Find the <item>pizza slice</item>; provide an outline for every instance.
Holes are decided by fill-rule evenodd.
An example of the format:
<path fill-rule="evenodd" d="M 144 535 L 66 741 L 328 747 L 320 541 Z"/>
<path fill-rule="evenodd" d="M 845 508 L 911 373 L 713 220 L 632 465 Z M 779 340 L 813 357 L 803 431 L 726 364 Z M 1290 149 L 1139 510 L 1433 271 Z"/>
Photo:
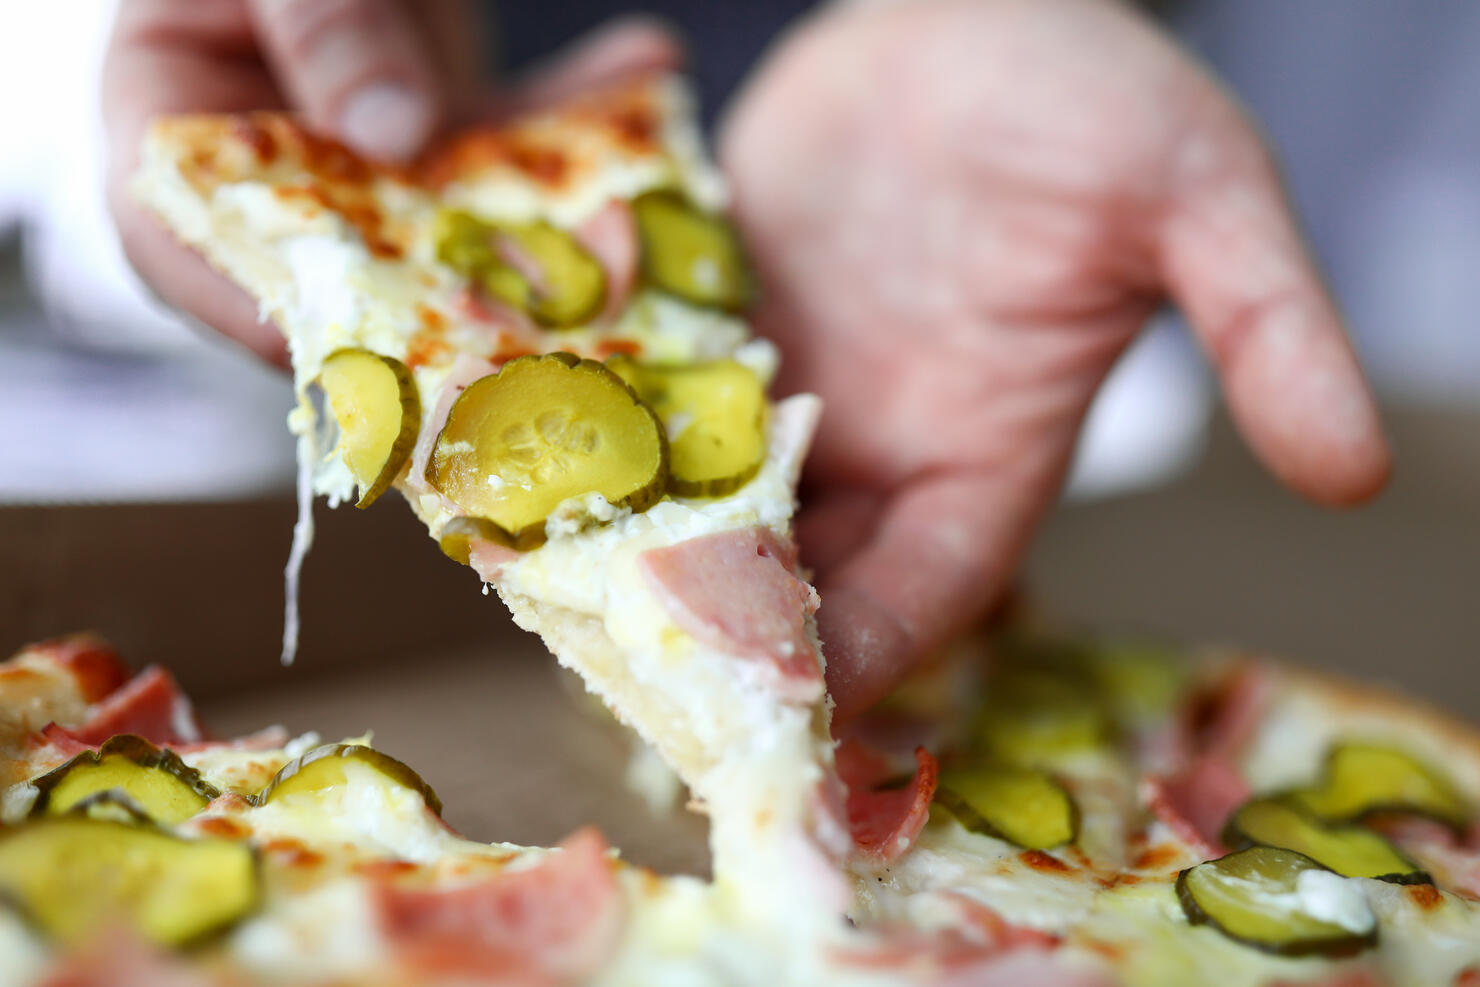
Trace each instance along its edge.
<path fill-rule="evenodd" d="M 834 927 L 850 896 L 836 866 L 850 848 L 833 762 L 819 646 L 812 617 L 819 600 L 800 572 L 790 530 L 796 481 L 820 408 L 811 395 L 772 401 L 765 392 L 778 360 L 772 345 L 752 337 L 741 314 L 754 289 L 735 234 L 723 217 L 725 184 L 703 155 L 684 89 L 676 79 L 655 78 L 597 93 L 496 129 L 460 134 L 410 169 L 378 166 L 276 114 L 165 118 L 150 130 L 133 190 L 142 203 L 254 297 L 287 336 L 300 403 L 289 422 L 301 445 L 300 515 L 288 589 L 311 535 L 310 492 L 363 506 L 394 486 L 447 554 L 472 566 L 528 628 L 675 768 L 710 816 L 717 882 L 744 886 L 736 901 L 786 936 L 820 923 Z M 287 655 L 296 623 L 290 605 Z"/>

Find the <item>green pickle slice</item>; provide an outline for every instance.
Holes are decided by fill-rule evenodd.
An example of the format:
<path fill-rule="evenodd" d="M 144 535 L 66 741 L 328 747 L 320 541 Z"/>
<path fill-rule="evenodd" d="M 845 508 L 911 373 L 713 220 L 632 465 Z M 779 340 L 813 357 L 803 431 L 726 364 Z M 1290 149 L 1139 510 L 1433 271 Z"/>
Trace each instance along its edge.
<path fill-rule="evenodd" d="M 767 408 L 762 381 L 748 368 L 731 358 L 673 367 L 642 365 L 628 358 L 614 358 L 607 365 L 631 386 L 643 402 L 653 409 L 667 430 L 669 444 L 670 490 L 683 497 L 723 496 L 741 488 L 754 477 L 765 460 Z"/>
<path fill-rule="evenodd" d="M 751 276 L 738 239 L 731 225 L 722 217 L 700 211 L 678 193 L 660 190 L 643 194 L 632 203 L 641 245 L 642 269 L 647 280 L 657 288 L 699 305 L 734 311 L 744 308 L 752 296 Z"/>
<path fill-rule="evenodd" d="M 643 512 L 661 499 L 668 480 L 668 448 L 661 424 L 621 378 L 597 362 L 559 353 L 511 359 L 498 374 L 476 380 L 459 395 L 438 438 L 426 470 L 427 481 L 468 515 L 488 522 L 487 534 L 516 549 L 534 548 L 545 540 L 545 520 L 566 499 L 597 492 L 613 506 Z"/>
<path fill-rule="evenodd" d="M 1100 642 L 1088 650 L 1090 671 L 1117 725 L 1128 730 L 1144 727 L 1169 717 L 1188 683 L 1190 666 L 1180 655 L 1159 643 L 1123 639 Z"/>
<path fill-rule="evenodd" d="M 1232 846 L 1254 844 L 1283 848 L 1301 853 L 1342 876 L 1370 878 L 1401 884 L 1429 883 L 1431 878 L 1382 836 L 1361 826 L 1325 823 L 1277 799 L 1265 798 L 1247 801 L 1230 818 L 1223 841 Z"/>
<path fill-rule="evenodd" d="M 993 678 L 976 729 L 976 740 L 994 759 L 1025 766 L 1051 766 L 1065 758 L 1102 749 L 1113 737 L 1113 723 L 1089 680 L 1051 670 L 1036 668 L 1010 668 Z"/>
<path fill-rule="evenodd" d="M 265 805 L 281 799 L 304 795 L 318 795 L 330 789 L 348 784 L 345 765 L 352 762 L 367 766 L 391 783 L 410 790 L 419 795 L 433 812 L 441 816 L 442 803 L 433 789 L 410 767 L 397 759 L 362 744 L 330 744 L 313 749 L 285 765 L 278 773 L 255 797 L 257 805 Z"/>
<path fill-rule="evenodd" d="M 1265 846 L 1255 846 L 1181 871 L 1176 884 L 1177 897 L 1190 923 L 1209 925 L 1229 938 L 1262 951 L 1287 956 L 1320 955 L 1331 957 L 1350 955 L 1375 944 L 1377 937 L 1376 921 L 1363 900 L 1345 924 L 1311 913 L 1309 894 L 1302 894 L 1302 881 L 1312 881 L 1308 874 L 1320 874 L 1322 882 L 1344 880 L 1307 856 L 1291 850 Z"/>
<path fill-rule="evenodd" d="M 1379 813 L 1402 812 L 1423 815 L 1444 823 L 1457 831 L 1464 831 L 1471 819 L 1470 807 L 1448 779 L 1405 752 L 1394 748 L 1365 742 L 1347 742 L 1335 746 L 1328 755 L 1322 779 L 1316 786 L 1295 791 L 1287 796 L 1300 808 L 1323 819 L 1338 821 L 1352 820 Z"/>
<path fill-rule="evenodd" d="M 326 358 L 318 378 L 339 428 L 339 449 L 361 492 L 356 507 L 364 509 L 388 489 L 409 458 L 417 440 L 421 418 L 421 400 L 409 368 L 399 360 L 362 349 L 348 348 L 335 351 Z"/>
<path fill-rule="evenodd" d="M 1079 821 L 1077 808 L 1070 794 L 1046 772 L 1030 769 L 991 766 L 947 771 L 941 775 L 935 797 L 968 830 L 1004 839 L 1026 849 L 1046 850 L 1072 842 L 1077 837 Z"/>
<path fill-rule="evenodd" d="M 32 816 L 61 815 L 102 793 L 120 792 L 151 819 L 162 824 L 172 825 L 194 816 L 221 793 L 171 751 L 159 748 L 135 735 L 121 735 L 108 739 L 96 752 L 86 751 L 32 781 L 39 793 L 31 811 Z"/>
<path fill-rule="evenodd" d="M 0 831 L 0 896 L 8 898 L 45 934 L 66 944 L 84 944 L 94 932 L 121 922 L 155 943 L 167 946 L 183 945 L 229 926 L 253 910 L 260 894 L 255 856 L 247 843 L 215 838 L 185 839 L 150 826 L 73 816 L 32 819 L 15 828 Z"/>
<path fill-rule="evenodd" d="M 545 326 L 559 328 L 581 325 L 599 312 L 605 300 L 605 273 L 599 262 L 568 233 L 545 222 L 512 223 L 486 221 L 463 211 L 445 210 L 439 214 L 434 231 L 438 260 L 478 282 L 491 296 L 526 313 Z"/>

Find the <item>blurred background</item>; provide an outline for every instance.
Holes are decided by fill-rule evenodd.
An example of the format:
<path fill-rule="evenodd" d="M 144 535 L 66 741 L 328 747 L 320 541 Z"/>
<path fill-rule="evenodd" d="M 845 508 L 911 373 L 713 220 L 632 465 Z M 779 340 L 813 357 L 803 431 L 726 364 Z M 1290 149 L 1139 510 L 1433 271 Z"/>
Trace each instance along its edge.
<path fill-rule="evenodd" d="M 1474 718 L 1480 711 L 1480 324 L 1480 4 L 1374 0 L 1191 0 L 1154 5 L 1159 16 L 1230 83 L 1261 122 L 1285 163 L 1291 192 L 1388 413 L 1398 461 L 1394 485 L 1373 508 L 1328 515 L 1283 493 L 1250 462 L 1218 411 L 1214 386 L 1175 316 L 1161 316 L 1118 369 L 1092 412 L 1068 496 L 1038 542 L 1024 579 L 1039 607 L 1059 620 L 1263 647 L 1399 685 Z M 244 726 L 305 708 L 350 732 L 396 716 L 376 678 L 314 680 L 347 663 L 423 657 L 463 683 L 462 663 L 493 648 L 535 652 L 466 574 L 445 563 L 400 505 L 384 502 L 365 516 L 322 517 L 326 530 L 306 575 L 304 655 L 294 681 L 330 683 L 294 702 L 244 690 L 282 686 L 276 663 L 283 565 L 291 526 L 292 445 L 283 423 L 291 402 L 285 378 L 156 304 L 123 262 L 102 203 L 98 71 L 113 4 L 89 0 L 0 0 L 0 444 L 1 644 L 92 625 L 140 659 L 167 662 Z M 808 4 L 713 0 L 649 5 L 686 31 L 710 122 L 768 42 Z M 503 66 L 518 68 L 619 9 L 614 4 L 507 4 L 498 32 Z M 419 728 L 405 727 L 404 744 L 430 743 Z M 513 826 L 506 839 L 548 838 Z"/>

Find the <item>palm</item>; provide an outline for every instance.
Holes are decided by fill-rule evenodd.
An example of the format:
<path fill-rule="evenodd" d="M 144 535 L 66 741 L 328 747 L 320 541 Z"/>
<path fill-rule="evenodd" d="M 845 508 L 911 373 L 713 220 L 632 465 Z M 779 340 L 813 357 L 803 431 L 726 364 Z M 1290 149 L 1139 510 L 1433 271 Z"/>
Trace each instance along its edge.
<path fill-rule="evenodd" d="M 859 8 L 826 17 L 785 45 L 738 106 L 725 135 L 725 157 L 738 191 L 737 209 L 767 289 L 760 322 L 787 355 L 783 388 L 820 392 L 828 406 L 811 465 L 813 488 L 800 528 L 804 552 L 823 578 L 826 641 L 846 653 L 844 675 L 888 682 L 914 657 L 982 613 L 1005 583 L 1037 517 L 1056 491 L 1093 392 L 1167 286 L 1185 296 L 1194 317 L 1203 316 L 1216 354 L 1219 332 L 1240 333 L 1245 306 L 1314 280 L 1277 202 L 1244 228 L 1220 229 L 1220 213 L 1179 212 L 1188 189 L 1220 200 L 1228 176 L 1274 184 L 1257 143 L 1213 85 L 1152 29 L 1105 0 L 941 2 Z M 1207 238 L 1265 264 L 1247 302 L 1224 276 Z M 1310 361 L 1351 360 L 1339 338 L 1329 346 L 1335 316 L 1316 290 L 1320 328 L 1307 338 Z M 1299 485 L 1305 465 L 1274 441 L 1264 451 L 1275 467 Z"/>

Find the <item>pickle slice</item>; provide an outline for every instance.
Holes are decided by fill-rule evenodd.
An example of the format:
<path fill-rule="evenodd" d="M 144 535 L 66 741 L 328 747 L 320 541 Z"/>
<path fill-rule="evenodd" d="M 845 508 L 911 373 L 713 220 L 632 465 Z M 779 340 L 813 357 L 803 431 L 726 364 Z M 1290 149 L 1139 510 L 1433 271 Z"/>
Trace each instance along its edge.
<path fill-rule="evenodd" d="M 543 222 L 517 223 L 488 222 L 465 212 L 446 210 L 439 214 L 434 232 L 438 259 L 463 274 L 478 281 L 491 296 L 525 312 L 544 325 L 557 329 L 582 324 L 600 311 L 605 299 L 605 273 L 599 262 L 580 246 L 569 233 Z"/>
<path fill-rule="evenodd" d="M 1008 669 L 990 681 L 987 701 L 979 715 L 976 739 L 994 759 L 1025 766 L 1051 765 L 1062 759 L 1102 748 L 1112 737 L 1112 723 L 1106 710 L 1093 691 L 1093 682 L 1043 669 Z"/>
<path fill-rule="evenodd" d="M 0 834 L 0 895 L 9 898 L 46 934 L 67 944 L 81 944 L 98 930 L 121 922 L 161 946 L 179 946 L 233 924 L 254 908 L 259 896 L 257 865 L 248 844 L 219 838 L 184 839 L 152 827 L 70 815 L 32 820 Z"/>
<path fill-rule="evenodd" d="M 339 428 L 339 448 L 361 492 L 356 507 L 365 508 L 388 489 L 412 453 L 420 429 L 421 411 L 420 397 L 410 370 L 398 360 L 362 349 L 347 348 L 336 351 L 325 359 L 319 379 Z"/>
<path fill-rule="evenodd" d="M 63 814 L 100 793 L 115 791 L 122 793 L 152 820 L 169 825 L 178 823 L 196 814 L 221 793 L 171 751 L 158 748 L 135 735 L 120 735 L 109 739 L 96 751 L 85 751 L 53 770 L 32 781 L 39 793 L 32 809 L 32 816 Z"/>
<path fill-rule="evenodd" d="M 1405 752 L 1381 745 L 1359 742 L 1347 742 L 1335 746 L 1328 754 L 1322 779 L 1316 786 L 1291 792 L 1289 798 L 1302 809 L 1323 819 L 1335 821 L 1347 821 L 1379 813 L 1395 812 L 1412 813 L 1430 817 L 1462 832 L 1469 825 L 1471 809 L 1448 780 Z"/>
<path fill-rule="evenodd" d="M 946 808 L 969 830 L 1004 839 L 1026 849 L 1046 850 L 1071 842 L 1077 837 L 1079 821 L 1077 807 L 1068 792 L 1048 774 L 1038 770 L 993 766 L 949 771 L 942 773 L 934 799 Z"/>
<path fill-rule="evenodd" d="M 667 430 L 670 453 L 670 489 L 680 496 L 721 496 L 734 492 L 753 478 L 765 460 L 767 407 L 762 383 L 750 369 L 730 358 L 679 367 L 642 366 L 627 358 L 615 358 L 608 364 L 658 416 Z"/>
<path fill-rule="evenodd" d="M 445 523 L 438 537 L 439 547 L 446 556 L 463 565 L 471 565 L 470 554 L 474 540 L 503 541 L 505 536 L 490 522 L 480 518 L 462 517 L 454 517 Z"/>
<path fill-rule="evenodd" d="M 1291 850 L 1257 845 L 1181 871 L 1175 887 L 1180 904 L 1191 924 L 1208 924 L 1231 939 L 1266 952 L 1289 956 L 1320 955 L 1331 957 L 1350 955 L 1375 944 L 1377 936 L 1376 921 L 1365 901 L 1337 883 L 1345 880 L 1306 856 Z M 1334 907 L 1330 899 L 1347 896 Z"/>
<path fill-rule="evenodd" d="M 1189 679 L 1190 665 L 1170 649 L 1155 643 L 1129 640 L 1104 641 L 1088 651 L 1090 672 L 1117 726 L 1129 730 L 1143 727 L 1166 718 L 1174 708 Z"/>
<path fill-rule="evenodd" d="M 653 191 L 638 197 L 633 204 L 641 246 L 643 274 L 657 288 L 697 304 L 734 311 L 744 308 L 752 296 L 750 273 L 734 229 L 724 218 L 700 211 L 678 194 L 670 191 Z"/>
<path fill-rule="evenodd" d="M 271 781 L 254 797 L 260 806 L 287 797 L 307 794 L 312 795 L 348 783 L 344 765 L 348 760 L 368 766 L 390 782 L 417 793 L 434 813 L 441 815 L 442 803 L 433 789 L 411 768 L 395 758 L 362 744 L 331 744 L 316 748 L 285 765 Z"/>
<path fill-rule="evenodd" d="M 1232 847 L 1255 844 L 1288 849 L 1305 855 L 1342 876 L 1370 878 L 1401 884 L 1431 883 L 1431 878 L 1380 835 L 1362 826 L 1324 823 L 1277 799 L 1264 798 L 1248 801 L 1230 817 L 1223 840 Z"/>
<path fill-rule="evenodd" d="M 668 449 L 663 431 L 653 411 L 641 404 L 624 381 L 601 364 L 562 353 L 511 359 L 499 373 L 475 381 L 457 398 L 438 437 L 426 471 L 427 481 L 469 515 L 489 521 L 495 539 L 517 549 L 533 548 L 545 541 L 545 520 L 564 500 L 597 492 L 613 506 L 644 512 L 661 498 L 668 479 Z"/>

